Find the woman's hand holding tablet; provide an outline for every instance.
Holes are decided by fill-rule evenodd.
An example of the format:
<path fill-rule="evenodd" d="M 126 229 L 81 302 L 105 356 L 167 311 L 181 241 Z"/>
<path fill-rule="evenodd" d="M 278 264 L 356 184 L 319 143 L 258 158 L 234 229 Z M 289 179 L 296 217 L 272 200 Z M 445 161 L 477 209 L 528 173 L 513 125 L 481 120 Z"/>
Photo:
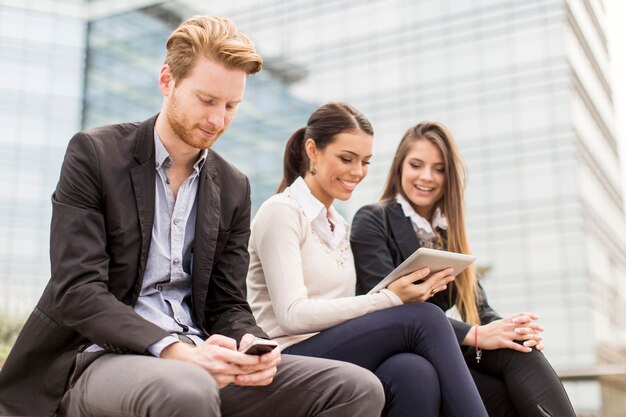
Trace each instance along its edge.
<path fill-rule="evenodd" d="M 426 267 L 399 278 L 390 284 L 387 288 L 399 297 L 403 303 L 418 302 L 422 302 L 426 301 L 438 292 L 446 289 L 448 284 L 454 280 L 454 270 L 450 268 L 431 274 L 429 268 Z"/>
<path fill-rule="evenodd" d="M 402 286 L 422 280 L 418 285 L 423 286 L 428 288 L 426 299 L 445 288 L 446 284 L 453 280 L 450 277 L 456 276 L 475 260 L 475 256 L 425 248 L 418 249 L 370 291 L 369 293 L 375 293 L 390 286 L 394 281 L 400 281 L 391 289 L 400 290 L 400 286 Z M 424 301 L 423 296 L 416 295 L 415 301 Z"/>

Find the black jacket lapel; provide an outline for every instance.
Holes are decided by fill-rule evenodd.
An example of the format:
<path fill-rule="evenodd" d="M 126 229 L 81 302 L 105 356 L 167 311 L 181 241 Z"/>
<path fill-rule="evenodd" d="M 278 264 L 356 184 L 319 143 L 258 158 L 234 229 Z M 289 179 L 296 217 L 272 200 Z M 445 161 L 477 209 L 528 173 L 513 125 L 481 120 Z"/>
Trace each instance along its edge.
<path fill-rule="evenodd" d="M 204 328 L 205 322 L 204 312 L 210 277 L 213 265 L 219 228 L 220 214 L 220 188 L 216 180 L 215 164 L 213 158 L 213 153 L 210 149 L 202 169 L 198 186 L 197 205 L 197 213 L 193 254 L 192 280 L 193 290 L 193 309 L 200 326 Z"/>
<path fill-rule="evenodd" d="M 386 212 L 389 224 L 391 230 L 391 234 L 395 240 L 402 256 L 402 259 L 406 259 L 416 250 L 420 247 L 419 241 L 408 217 L 406 217 L 401 207 L 396 201 L 386 206 Z"/>
<path fill-rule="evenodd" d="M 131 169 L 130 173 L 136 200 L 138 214 L 141 232 L 141 244 L 139 272 L 139 278 L 136 283 L 132 301 L 133 305 L 136 301 L 141 289 L 149 252 L 154 219 L 155 199 L 155 175 L 154 136 L 154 126 L 157 116 L 156 116 L 142 123 L 137 134 L 137 142 L 134 157 L 139 165 Z"/>

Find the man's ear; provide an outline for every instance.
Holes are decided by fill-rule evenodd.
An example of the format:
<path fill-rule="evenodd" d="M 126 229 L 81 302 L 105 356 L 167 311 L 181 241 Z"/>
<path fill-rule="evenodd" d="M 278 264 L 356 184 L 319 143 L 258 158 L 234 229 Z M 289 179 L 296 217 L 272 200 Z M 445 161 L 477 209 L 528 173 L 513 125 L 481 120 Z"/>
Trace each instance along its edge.
<path fill-rule="evenodd" d="M 170 66 L 168 64 L 164 64 L 161 68 L 159 78 L 159 88 L 161 92 L 164 96 L 168 96 L 171 92 L 175 85 L 175 81 L 172 74 Z"/>

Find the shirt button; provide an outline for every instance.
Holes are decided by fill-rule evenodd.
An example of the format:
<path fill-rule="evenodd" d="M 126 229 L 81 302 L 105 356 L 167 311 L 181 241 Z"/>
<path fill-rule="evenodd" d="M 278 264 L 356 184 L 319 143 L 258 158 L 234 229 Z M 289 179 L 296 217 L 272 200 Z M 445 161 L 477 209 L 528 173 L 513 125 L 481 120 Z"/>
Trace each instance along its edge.
<path fill-rule="evenodd" d="M 170 182 L 170 179 L 168 178 L 166 178 L 166 182 L 169 186 Z"/>
<path fill-rule="evenodd" d="M 175 258 L 173 261 L 173 263 L 176 267 L 177 266 L 180 264 L 180 260 L 179 258 Z"/>
<path fill-rule="evenodd" d="M 177 225 L 180 223 L 180 219 L 178 218 L 174 218 L 173 222 L 176 226 Z"/>
<path fill-rule="evenodd" d="M 162 285 L 157 285 L 156 288 L 160 293 L 163 289 Z"/>

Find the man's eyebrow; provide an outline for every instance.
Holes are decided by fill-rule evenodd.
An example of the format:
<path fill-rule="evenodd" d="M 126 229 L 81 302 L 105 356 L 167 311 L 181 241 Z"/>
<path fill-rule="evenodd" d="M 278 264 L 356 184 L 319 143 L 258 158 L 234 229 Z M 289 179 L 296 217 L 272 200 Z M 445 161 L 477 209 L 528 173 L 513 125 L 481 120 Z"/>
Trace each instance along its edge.
<path fill-rule="evenodd" d="M 196 94 L 200 95 L 204 98 L 213 99 L 219 99 L 219 97 L 206 93 L 200 90 L 195 90 Z M 236 99 L 238 100 L 229 101 L 229 103 L 233 103 L 238 104 L 242 102 L 242 99 Z"/>

